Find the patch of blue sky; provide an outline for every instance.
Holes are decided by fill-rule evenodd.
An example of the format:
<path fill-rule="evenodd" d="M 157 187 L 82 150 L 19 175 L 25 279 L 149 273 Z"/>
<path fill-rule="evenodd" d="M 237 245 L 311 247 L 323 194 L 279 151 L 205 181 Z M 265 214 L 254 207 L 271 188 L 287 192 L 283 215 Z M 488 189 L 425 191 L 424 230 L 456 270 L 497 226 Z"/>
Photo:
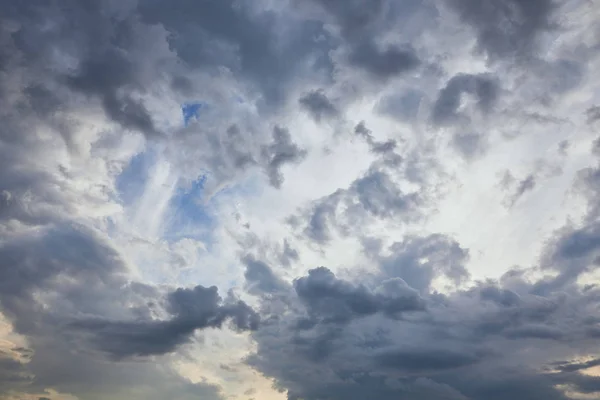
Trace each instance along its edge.
<path fill-rule="evenodd" d="M 191 102 L 189 103 L 184 103 L 181 107 L 183 118 L 184 125 L 186 126 L 193 120 L 197 120 L 200 115 L 200 110 L 207 106 L 201 102 Z"/>
<path fill-rule="evenodd" d="M 134 203 L 143 193 L 149 178 L 149 173 L 153 164 L 155 164 L 157 155 L 151 148 L 139 153 L 130 159 L 128 164 L 116 178 L 116 188 L 118 192 L 119 199 L 122 203 L 128 205 Z"/>
<path fill-rule="evenodd" d="M 215 220 L 208 207 L 203 201 L 203 193 L 206 180 L 204 175 L 189 185 L 181 185 L 170 200 L 168 217 L 164 228 L 163 239 L 169 242 L 175 242 L 185 238 L 189 238 L 202 241 L 205 245 L 210 246 L 211 232 L 215 224 Z"/>

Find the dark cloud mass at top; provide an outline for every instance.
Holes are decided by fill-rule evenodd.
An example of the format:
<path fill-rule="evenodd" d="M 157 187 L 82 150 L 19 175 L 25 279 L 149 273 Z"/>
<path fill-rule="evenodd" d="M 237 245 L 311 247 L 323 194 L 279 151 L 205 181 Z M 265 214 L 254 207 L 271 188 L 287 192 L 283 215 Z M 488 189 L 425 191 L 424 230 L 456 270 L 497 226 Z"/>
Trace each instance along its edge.
<path fill-rule="evenodd" d="M 0 400 L 202 399 L 329 400 L 395 399 L 416 400 L 594 399 L 600 397 L 600 290 L 597 283 L 600 264 L 600 143 L 598 3 L 575 0 L 255 0 L 0 0 Z"/>

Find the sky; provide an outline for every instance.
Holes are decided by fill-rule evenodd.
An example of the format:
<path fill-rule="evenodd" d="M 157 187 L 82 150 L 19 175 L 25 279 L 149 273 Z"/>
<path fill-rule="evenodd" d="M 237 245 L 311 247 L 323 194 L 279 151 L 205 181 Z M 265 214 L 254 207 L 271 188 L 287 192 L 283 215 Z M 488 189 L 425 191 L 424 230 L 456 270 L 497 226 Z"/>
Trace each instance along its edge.
<path fill-rule="evenodd" d="M 0 0 L 0 400 L 366 400 L 537 400 L 600 399 L 600 23 L 600 3 L 594 0 Z"/>

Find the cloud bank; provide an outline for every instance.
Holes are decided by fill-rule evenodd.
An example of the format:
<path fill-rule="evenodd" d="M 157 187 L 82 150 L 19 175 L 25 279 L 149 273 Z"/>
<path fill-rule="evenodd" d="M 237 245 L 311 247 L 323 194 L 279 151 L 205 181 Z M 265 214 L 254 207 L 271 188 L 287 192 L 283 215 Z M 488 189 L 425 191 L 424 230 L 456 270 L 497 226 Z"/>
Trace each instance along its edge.
<path fill-rule="evenodd" d="M 541 0 L 372 0 L 240 1 L 236 0 L 0 1 L 0 399 L 286 399 L 290 400 L 385 399 L 591 399 L 600 396 L 599 352 L 600 183 L 599 8 L 594 2 Z"/>

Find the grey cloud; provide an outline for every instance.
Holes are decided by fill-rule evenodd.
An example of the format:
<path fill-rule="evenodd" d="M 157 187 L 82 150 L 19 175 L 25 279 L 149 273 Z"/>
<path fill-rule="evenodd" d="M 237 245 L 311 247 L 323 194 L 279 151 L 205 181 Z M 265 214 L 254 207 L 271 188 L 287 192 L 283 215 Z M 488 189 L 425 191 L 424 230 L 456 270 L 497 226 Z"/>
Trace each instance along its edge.
<path fill-rule="evenodd" d="M 600 120 L 600 106 L 592 106 L 586 110 L 587 119 L 588 123 L 593 123 L 599 120 Z"/>
<path fill-rule="evenodd" d="M 138 42 L 140 34 L 147 36 L 148 29 L 135 24 L 134 18 L 129 15 L 118 15 L 109 8 L 99 4 L 82 5 L 71 1 L 60 6 L 46 2 L 34 1 L 24 5 L 14 5 L 10 8 L 7 17 L 20 22 L 18 30 L 11 35 L 20 54 L 28 61 L 29 73 L 46 75 L 48 79 L 58 84 L 62 83 L 76 92 L 97 97 L 107 116 L 127 129 L 134 129 L 151 136 L 159 133 L 154 125 L 151 115 L 140 100 L 136 100 L 130 95 L 136 91 L 140 91 L 146 79 L 144 60 L 134 58 L 131 53 Z M 70 73 L 56 64 L 56 57 L 53 52 L 78 59 L 77 66 Z M 30 94 L 38 97 L 44 94 L 38 91 Z M 39 99 L 34 104 L 39 111 L 41 104 Z M 66 100 L 61 98 L 59 104 Z"/>
<path fill-rule="evenodd" d="M 364 175 L 352 182 L 348 188 L 339 190 L 314 202 L 308 210 L 304 210 L 302 217 L 303 221 L 304 232 L 309 239 L 319 243 L 326 243 L 335 231 L 344 233 L 366 222 L 370 218 L 388 218 L 397 217 L 409 220 L 418 218 L 422 200 L 417 193 L 404 193 L 393 180 L 388 168 L 397 168 L 398 160 L 394 157 L 393 150 L 394 146 L 385 146 L 383 156 L 387 157 L 388 151 L 392 154 L 391 162 L 388 163 L 386 158 L 383 159 L 384 167 L 375 162 Z M 375 148 L 379 149 L 380 143 L 376 142 Z"/>
<path fill-rule="evenodd" d="M 197 330 L 208 328 L 220 328 L 226 320 L 230 319 L 237 330 L 254 330 L 258 328 L 259 320 L 258 314 L 245 303 L 240 300 L 229 299 L 224 304 L 215 286 L 208 288 L 199 285 L 190 289 L 179 288 L 167 296 L 167 309 L 174 317 L 168 320 L 111 321 L 107 320 L 85 320 L 76 322 L 71 326 L 86 332 L 91 335 L 91 341 L 99 348 L 116 359 L 120 359 L 132 356 L 140 356 L 159 355 L 174 352 L 177 347 L 190 341 L 193 333 Z"/>
<path fill-rule="evenodd" d="M 227 185 L 236 177 L 242 175 L 252 168 L 263 169 L 271 185 L 276 188 L 280 188 L 284 180 L 282 171 L 283 167 L 300 163 L 307 156 L 307 151 L 301 148 L 294 142 L 290 133 L 286 128 L 276 126 L 272 129 L 270 137 L 266 138 L 256 132 L 257 126 L 263 130 L 262 124 L 258 121 L 254 127 L 246 122 L 242 125 L 235 123 L 225 127 L 211 127 L 204 131 L 204 127 L 199 124 L 191 124 L 183 130 L 181 136 L 174 139 L 179 146 L 197 149 L 191 153 L 198 159 L 190 159 L 186 157 L 179 161 L 183 169 L 188 169 L 198 163 L 209 170 L 210 174 L 207 181 L 207 191 L 211 193 L 218 189 L 223 185 Z"/>
<path fill-rule="evenodd" d="M 408 370 L 412 372 L 421 371 L 439 370 L 457 368 L 472 365 L 479 361 L 480 357 L 474 354 L 470 354 L 443 349 L 438 349 L 432 348 L 432 349 L 412 351 L 410 350 L 387 351 L 377 356 L 377 362 L 381 367 L 402 370 Z"/>
<path fill-rule="evenodd" d="M 303 95 L 299 100 L 299 104 L 304 107 L 317 122 L 321 121 L 323 119 L 336 117 L 339 112 L 322 90 L 314 90 Z"/>
<path fill-rule="evenodd" d="M 414 69 L 420 65 L 420 61 L 414 50 L 410 47 L 402 48 L 392 45 L 384 49 L 379 49 L 377 45 L 368 41 L 358 43 L 351 51 L 349 58 L 350 63 L 367 71 L 371 76 L 385 80 L 403 73 Z"/>
<path fill-rule="evenodd" d="M 547 270 L 553 270 L 557 272 L 556 276 L 541 280 L 535 285 L 535 293 L 544 293 L 548 291 L 557 290 L 568 286 L 574 284 L 579 277 L 586 272 L 590 271 L 598 266 L 600 258 L 600 224 L 596 221 L 592 221 L 577 229 L 567 228 L 558 234 L 551 243 L 542 258 L 542 266 Z"/>
<path fill-rule="evenodd" d="M 370 147 L 372 152 L 376 154 L 383 155 L 392 155 L 397 146 L 397 142 L 392 139 L 382 142 L 376 140 L 372 135 L 372 131 L 367 128 L 365 122 L 361 121 L 355 126 L 354 131 L 355 134 L 364 138 L 364 139 Z"/>
<path fill-rule="evenodd" d="M 158 131 L 154 126 L 151 116 L 142 103 L 130 97 L 124 97 L 120 98 L 111 96 L 112 97 L 106 97 L 103 101 L 103 105 L 108 115 L 114 120 L 120 123 L 124 128 L 135 129 L 148 135 L 157 135 Z"/>
<path fill-rule="evenodd" d="M 364 286 L 355 286 L 338 278 L 328 269 L 322 267 L 308 271 L 308 276 L 297 279 L 294 283 L 294 287 L 299 298 L 305 305 L 311 318 L 321 319 L 325 322 L 343 322 L 381 312 L 391 317 L 407 311 L 419 311 L 424 309 L 424 304 L 417 291 L 409 287 L 401 280 L 387 282 L 387 289 L 372 293 Z"/>
<path fill-rule="evenodd" d="M 364 209 L 371 214 L 377 217 L 390 217 L 398 213 L 410 212 L 419 201 L 417 195 L 412 194 L 404 195 L 395 185 L 386 173 L 378 170 L 374 170 L 354 182 L 351 187 L 351 191 L 355 193 L 357 203 Z"/>
<path fill-rule="evenodd" d="M 247 283 L 249 292 L 257 294 L 272 294 L 284 292 L 288 289 L 288 285 L 272 271 L 272 270 L 267 264 L 248 255 L 243 258 L 242 261 L 246 267 L 246 270 L 244 275 Z"/>
<path fill-rule="evenodd" d="M 306 155 L 306 150 L 301 149 L 294 143 L 288 130 L 277 125 L 273 130 L 272 143 L 263 147 L 261 153 L 262 157 L 265 161 L 265 169 L 271 185 L 277 188 L 281 187 L 283 180 L 281 169 L 284 165 L 297 163 L 304 159 Z"/>
<path fill-rule="evenodd" d="M 519 182 L 515 192 L 512 196 L 510 203 L 513 205 L 526 193 L 532 190 L 536 187 L 536 178 L 533 174 L 529 174 L 526 178 Z"/>
<path fill-rule="evenodd" d="M 318 22 L 295 20 L 285 38 L 273 33 L 281 16 L 255 7 L 239 7 L 232 1 L 199 6 L 195 3 L 181 0 L 176 8 L 161 1 L 131 2 L 85 5 L 71 1 L 61 6 L 39 1 L 7 7 L 8 26 L 15 25 L 14 32 L 3 30 L 2 53 L 6 52 L 5 74 L 24 77 L 23 96 L 27 101 L 21 115 L 14 115 L 14 126 L 2 133 L 2 137 L 33 128 L 31 116 L 37 115 L 40 125 L 50 126 L 62 136 L 69 146 L 74 148 L 85 141 L 74 117 L 80 110 L 90 113 L 99 108 L 109 120 L 125 130 L 139 131 L 149 138 L 167 140 L 188 149 L 174 157 L 175 166 L 182 171 L 211 170 L 209 188 L 214 191 L 251 167 L 261 163 L 261 144 L 270 149 L 264 127 L 259 124 L 250 129 L 241 121 L 235 121 L 243 133 L 223 135 L 226 126 L 191 126 L 168 138 L 161 133 L 163 121 L 156 121 L 152 111 L 157 89 L 162 92 L 163 82 L 179 88 L 171 100 L 182 101 L 198 94 L 199 87 L 203 88 L 202 101 L 228 103 L 230 99 L 222 100 L 223 84 L 210 81 L 202 74 L 215 74 L 227 67 L 234 75 L 227 84 L 239 83 L 252 93 L 261 92 L 268 106 L 260 109 L 265 116 L 275 105 L 285 103 L 285 89 L 303 74 L 318 75 L 315 68 L 322 68 L 326 76 L 329 45 L 324 41 L 317 41 L 314 37 L 327 35 Z M 268 154 L 265 169 L 276 186 L 282 181 L 278 167 L 294 158 L 291 154 Z M 273 143 L 283 152 L 289 143 Z M 234 107 L 227 104 L 220 111 L 231 112 Z M 308 58 L 315 62 L 308 65 L 300 61 Z M 21 59 L 27 59 L 27 68 L 22 68 Z M 193 61 L 204 52 L 206 57 Z M 227 20 L 231 23 L 214 23 Z M 280 37 L 282 42 L 271 38 Z"/>
<path fill-rule="evenodd" d="M 489 112 L 494 106 L 499 95 L 499 89 L 495 80 L 486 75 L 480 75 L 460 74 L 451 78 L 443 89 L 439 93 L 438 97 L 433 107 L 431 118 L 435 124 L 440 125 L 455 122 L 462 117 L 458 112 L 462 94 L 468 94 L 475 96 L 477 100 L 477 107 L 483 113 Z"/>
<path fill-rule="evenodd" d="M 378 111 L 395 119 L 409 121 L 413 121 L 417 118 L 423 103 L 424 98 L 424 94 L 416 90 L 409 90 L 405 93 L 398 93 L 383 98 L 377 106 Z"/>
<path fill-rule="evenodd" d="M 537 325 L 527 325 L 512 329 L 504 330 L 504 335 L 509 338 L 514 339 L 536 338 L 537 339 L 560 340 L 564 338 L 564 332 L 560 329 L 549 326 Z"/>
<path fill-rule="evenodd" d="M 482 153 L 485 148 L 485 138 L 483 135 L 475 133 L 460 133 L 453 136 L 452 144 L 458 151 L 462 156 L 468 159 L 472 158 Z"/>
<path fill-rule="evenodd" d="M 328 75 L 330 68 L 330 61 L 327 52 L 331 47 L 327 41 L 317 41 L 317 37 L 328 37 L 327 33 L 319 23 L 298 20 L 287 28 L 292 28 L 289 34 L 283 35 L 277 28 L 280 22 L 275 13 L 249 4 L 241 4 L 231 0 L 199 3 L 187 0 L 179 0 L 168 4 L 162 1 L 153 0 L 140 3 L 139 10 L 143 20 L 148 23 L 160 23 L 170 32 L 169 41 L 171 46 L 182 60 L 192 67 L 204 69 L 214 69 L 224 66 L 241 78 L 244 83 L 258 87 L 270 108 L 285 99 L 285 89 L 296 79 L 307 73 L 305 67 L 314 75 L 320 69 L 324 75 Z M 303 60 L 314 59 L 314 63 L 307 65 Z"/>
<path fill-rule="evenodd" d="M 414 398 L 501 399 L 509 393 L 517 398 L 534 399 L 540 396 L 563 400 L 567 398 L 555 385 L 556 381 L 569 382 L 585 392 L 597 392 L 593 382 L 581 382 L 574 377 L 550 375 L 529 368 L 528 363 L 532 368 L 550 366 L 563 350 L 572 353 L 571 342 L 562 339 L 577 337 L 585 326 L 585 317 L 595 307 L 583 292 L 571 291 L 567 303 L 529 295 L 533 285 L 529 284 L 518 294 L 497 283 L 480 287 L 475 296 L 471 290 L 454 292 L 441 301 L 432 296 L 423 297 L 428 307 L 399 319 L 390 320 L 371 312 L 376 308 L 368 300 L 366 288 L 337 279 L 329 270 L 321 268 L 300 279 L 299 301 L 316 312 L 348 325 L 345 329 L 326 329 L 315 323 L 300 327 L 304 334 L 297 336 L 299 326 L 292 322 L 301 315 L 291 309 L 292 314 L 254 334 L 259 346 L 257 354 L 249 358 L 249 363 L 277 380 L 292 398 L 318 399 L 327 396 L 332 399 L 360 399 L 366 393 L 377 393 L 382 398 Z M 416 380 L 430 384 L 429 397 L 415 389 Z M 574 371 L 597 365 L 591 362 L 561 369 Z M 373 334 L 378 337 L 376 346 L 362 346 Z M 494 320 L 497 325 L 496 329 L 480 329 Z M 594 344 L 581 342 L 582 349 L 592 350 Z M 361 299 L 362 308 L 356 308 L 351 300 Z M 552 348 L 542 343 L 549 340 L 555 343 Z M 319 298 L 328 298 L 328 302 L 320 304 Z M 575 308 L 580 311 L 574 319 L 572 313 Z M 382 379 L 377 385 L 372 380 L 376 377 Z M 295 339 L 286 339 L 284 332 Z M 526 348 L 528 356 L 520 352 Z"/>
<path fill-rule="evenodd" d="M 595 358 L 588 361 L 582 362 L 567 362 L 559 363 L 553 368 L 555 368 L 563 372 L 574 372 L 594 367 L 600 365 L 600 359 Z"/>
<path fill-rule="evenodd" d="M 546 398 L 564 400 L 568 398 L 555 383 L 568 385 L 583 393 L 597 393 L 596 380 L 582 377 L 577 371 L 598 365 L 596 361 L 555 364 L 562 354 L 596 354 L 593 331 L 598 323 L 592 316 L 600 298 L 593 287 L 585 288 L 569 284 L 553 285 L 540 292 L 539 287 L 544 281 L 528 280 L 524 271 L 511 271 L 497 281 L 491 280 L 444 295 L 428 290 L 432 278 L 445 274 L 459 282 L 465 279 L 464 264 L 469 253 L 444 236 L 433 236 L 424 238 L 410 238 L 387 249 L 380 246 L 373 246 L 372 259 L 378 261 L 378 270 L 358 284 L 338 278 L 326 268 L 311 270 L 308 275 L 295 281 L 297 302 L 306 308 L 308 317 L 296 306 L 290 306 L 288 315 L 253 334 L 259 346 L 257 353 L 247 360 L 250 364 L 272 377 L 287 391 L 290 398 L 318 399 L 324 396 L 333 399 L 358 399 L 366 393 L 377 393 L 382 398 L 413 398 L 502 399 L 508 395 L 526 399 Z M 547 246 L 541 267 L 561 269 L 594 258 L 594 229 L 586 228 L 576 231 L 561 231 L 556 239 Z M 424 307 L 391 320 L 378 307 L 374 295 L 401 295 L 407 291 L 416 295 Z M 416 379 L 424 379 L 434 390 L 427 395 L 415 389 Z M 559 374 L 543 372 L 545 368 L 559 370 Z M 383 379 L 376 386 L 374 376 Z M 287 357 L 296 361 L 286 362 Z"/>
<path fill-rule="evenodd" d="M 446 276 L 458 285 L 469 277 L 465 264 L 469 257 L 469 252 L 461 247 L 457 242 L 444 235 L 436 234 L 425 237 L 408 237 L 403 241 L 392 244 L 388 250 L 390 255 L 378 258 L 377 260 L 383 273 L 389 277 L 400 277 L 411 286 L 420 291 L 428 291 L 434 278 L 440 276 Z"/>
<path fill-rule="evenodd" d="M 331 233 L 330 224 L 335 221 L 335 215 L 339 197 L 339 193 L 334 193 L 334 194 L 323 199 L 312 207 L 306 226 L 302 232 L 310 239 L 318 243 L 325 243 L 331 239 Z"/>
<path fill-rule="evenodd" d="M 365 123 L 366 122 L 362 121 L 355 126 L 354 130 L 355 134 L 356 134 L 363 137 L 367 142 L 367 143 L 371 144 L 373 140 L 372 132 L 367 128 Z"/>
<path fill-rule="evenodd" d="M 370 78 L 384 81 L 415 69 L 419 66 L 421 62 L 414 49 L 407 44 L 402 45 L 394 44 L 383 46 L 377 41 L 377 37 L 392 29 L 395 21 L 390 21 L 396 13 L 385 14 L 392 8 L 386 0 L 368 1 L 361 0 L 350 3 L 337 0 L 333 1 L 313 0 L 328 16 L 325 20 L 337 26 L 341 35 L 347 46 L 347 56 L 346 61 L 352 66 L 366 72 Z M 410 10 L 412 3 L 405 7 Z"/>
<path fill-rule="evenodd" d="M 279 260 L 283 266 L 288 267 L 294 262 L 299 260 L 299 255 L 296 249 L 291 246 L 288 240 L 284 240 L 283 250 L 280 252 Z"/>
<path fill-rule="evenodd" d="M 514 306 L 518 305 L 521 301 L 520 296 L 516 293 L 510 290 L 500 288 L 496 286 L 486 286 L 479 289 L 479 294 L 482 300 L 492 301 L 500 305 L 507 307 Z"/>
<path fill-rule="evenodd" d="M 488 0 L 483 1 L 473 0 L 451 0 L 448 5 L 453 8 L 463 21 L 472 26 L 476 33 L 478 47 L 492 59 L 503 58 L 509 59 L 516 58 L 531 58 L 536 53 L 539 36 L 553 27 L 554 23 L 552 19 L 556 4 L 551 0 L 504 0 L 500 1 Z"/>
<path fill-rule="evenodd" d="M 597 138 L 593 143 L 592 153 L 596 155 L 600 156 L 600 138 Z"/>
<path fill-rule="evenodd" d="M 229 324 L 236 330 L 250 330 L 258 349 L 247 361 L 288 393 L 288 399 L 506 399 L 567 399 L 556 384 L 567 384 L 584 393 L 598 392 L 598 379 L 578 373 L 595 362 L 564 364 L 555 375 L 539 372 L 553 360 L 598 352 L 597 288 L 580 288 L 577 279 L 598 266 L 598 169 L 593 167 L 579 174 L 591 210 L 583 225 L 561 231 L 545 251 L 541 271 L 556 275 L 537 281 L 518 274 L 468 289 L 435 293 L 432 282 L 441 277 L 458 287 L 466 282 L 468 251 L 447 236 L 404 237 L 391 246 L 372 245 L 361 281 L 320 268 L 288 285 L 261 259 L 244 258 L 247 288 L 257 295 L 263 310 L 278 309 L 257 329 L 258 313 L 231 294 L 222 300 L 216 289 L 201 286 L 164 293 L 157 288 L 132 282 L 128 265 L 104 235 L 68 221 L 84 221 L 94 226 L 105 226 L 104 205 L 115 206 L 110 167 L 116 149 L 108 147 L 104 158 L 89 153 L 105 130 L 138 131 L 153 139 L 169 140 L 167 154 L 174 167 L 189 175 L 208 169 L 218 188 L 253 168 L 264 171 L 275 188 L 283 184 L 282 168 L 300 162 L 306 154 L 283 128 L 267 129 L 273 113 L 289 105 L 287 93 L 300 94 L 305 88 L 344 84 L 333 71 L 353 69 L 380 83 L 419 69 L 429 51 L 402 30 L 407 20 L 397 17 L 429 2 L 313 0 L 327 12 L 314 17 L 280 5 L 227 1 L 53 2 L 4 0 L 0 25 L 0 252 L 0 307 L 17 333 L 24 336 L 32 350 L 14 349 L 24 363 L 0 354 L 0 390 L 35 396 L 50 388 L 86 399 L 218 399 L 224 396 L 217 386 L 191 383 L 169 369 L 163 356 L 154 363 L 127 361 L 128 356 L 169 354 L 191 339 L 195 330 Z M 395 141 L 377 142 L 364 124 L 355 131 L 364 137 L 377 161 L 353 183 L 315 202 L 298 225 L 311 240 L 323 245 L 335 232 L 363 237 L 373 220 L 405 221 L 420 217 L 427 187 L 407 193 L 398 184 L 410 171 L 401 161 Z M 554 3 L 549 0 L 451 1 L 450 6 L 476 31 L 479 48 L 493 60 L 534 57 L 539 35 L 551 27 Z M 499 85 L 488 76 L 458 75 L 439 94 L 431 120 L 440 124 L 462 122 L 458 106 L 461 95 L 474 95 L 480 114 L 490 113 L 498 101 Z M 163 123 L 150 111 L 158 92 L 173 103 L 196 97 L 215 103 L 200 120 L 169 135 L 161 135 Z M 560 58 L 541 67 L 552 91 L 565 93 L 583 82 L 585 66 Z M 414 120 L 424 105 L 421 94 L 415 92 L 387 105 L 399 119 Z M 338 108 L 317 93 L 304 101 L 316 119 L 335 115 Z M 481 149 L 480 136 L 454 132 L 454 144 L 466 156 Z M 286 242 L 275 257 L 284 266 L 298 261 L 298 253 Z M 231 105 L 230 93 L 242 93 L 247 104 Z M 99 349 L 122 361 L 106 360 L 90 349 Z M 589 109 L 589 123 L 596 122 L 596 109 Z M 259 110 L 255 119 L 246 115 L 247 109 Z M 86 179 L 71 178 L 81 172 Z"/>
<path fill-rule="evenodd" d="M 150 399 L 160 399 L 174 396 L 184 399 L 204 396 L 209 399 L 217 399 L 221 397 L 219 388 L 203 384 L 192 384 L 159 364 L 137 363 L 135 369 L 126 363 L 110 362 L 97 357 L 90 351 L 87 334 L 91 335 L 92 342 L 111 352 L 148 353 L 148 349 L 159 347 L 166 350 L 176 341 L 185 339 L 180 329 L 186 320 L 193 325 L 206 316 L 212 324 L 216 319 L 230 317 L 239 328 L 253 327 L 254 315 L 248 306 L 229 299 L 215 311 L 219 316 L 214 318 L 204 315 L 191 304 L 194 292 L 182 299 L 182 291 L 174 292 L 171 302 L 176 318 L 169 323 L 151 320 L 152 304 L 159 295 L 156 289 L 145 285 L 126 282 L 127 267 L 116 250 L 98 232 L 66 223 L 52 228 L 41 229 L 33 236 L 13 236 L 0 245 L 0 305 L 2 312 L 12 322 L 15 332 L 25 336 L 32 350 L 26 352 L 28 361 L 20 365 L 20 370 L 28 379 L 19 383 L 2 381 L 0 387 L 23 393 L 40 393 L 47 389 L 89 398 L 129 398 L 140 395 Z M 215 299 L 216 289 L 206 289 Z M 81 328 L 89 328 L 85 335 Z"/>

